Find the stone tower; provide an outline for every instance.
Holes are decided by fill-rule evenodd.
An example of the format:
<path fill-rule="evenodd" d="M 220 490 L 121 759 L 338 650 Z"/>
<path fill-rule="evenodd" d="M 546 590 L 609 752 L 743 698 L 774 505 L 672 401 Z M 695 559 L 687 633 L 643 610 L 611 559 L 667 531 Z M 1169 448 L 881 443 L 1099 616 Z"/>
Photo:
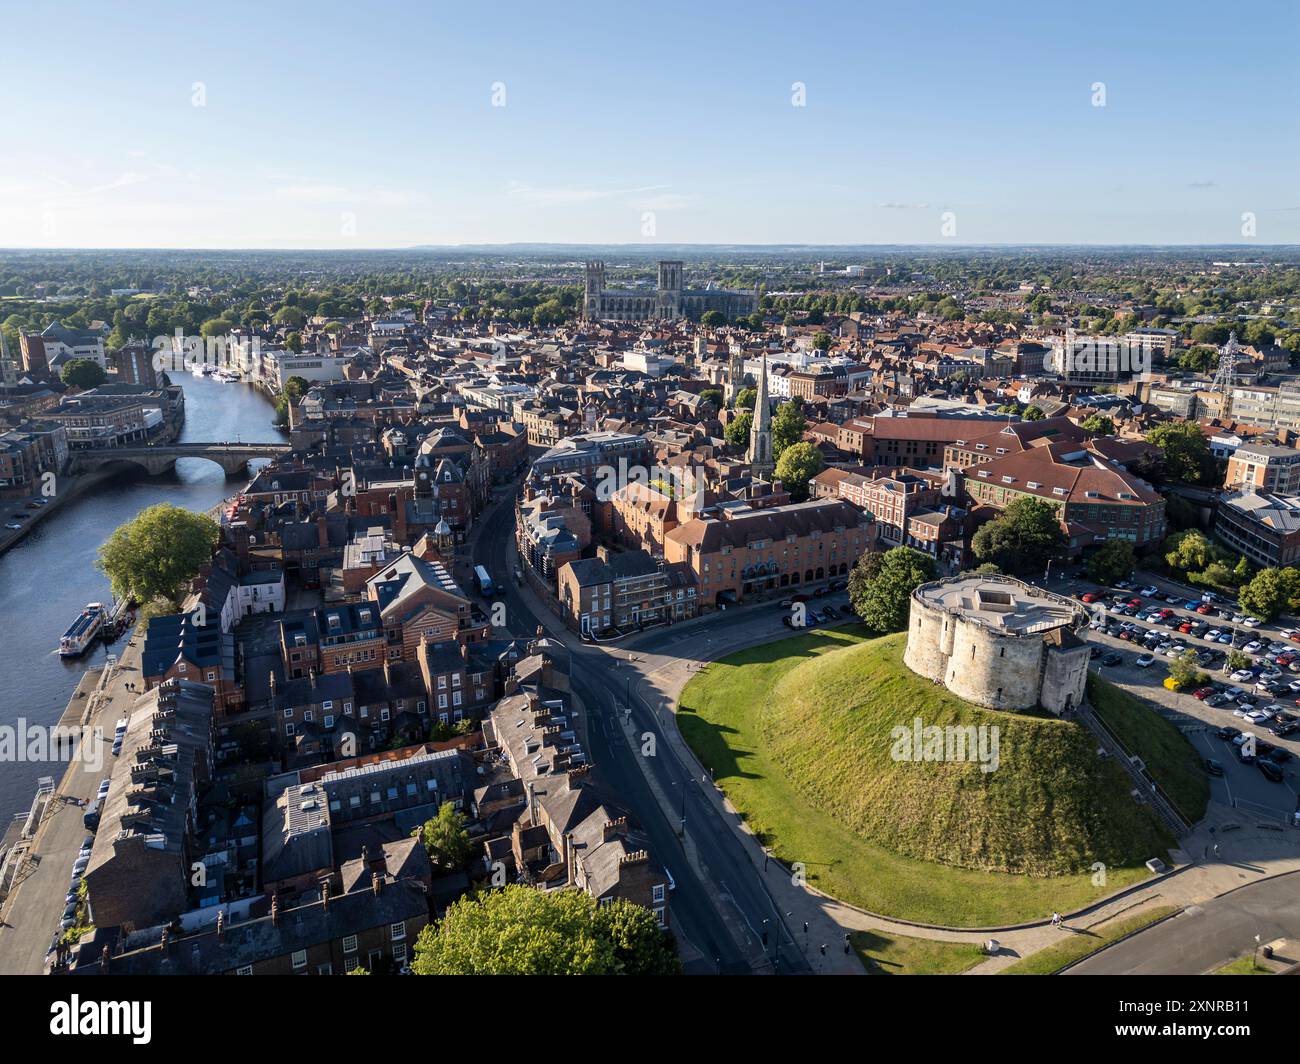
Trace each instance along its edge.
<path fill-rule="evenodd" d="M 763 355 L 751 430 L 749 446 L 747 458 L 750 466 L 751 476 L 769 480 L 775 468 L 772 452 L 771 418 L 769 405 L 766 354 Z"/>
<path fill-rule="evenodd" d="M 657 301 L 659 317 L 668 320 L 678 320 L 682 315 L 683 270 L 685 265 L 680 261 L 662 260 L 658 265 Z"/>
<path fill-rule="evenodd" d="M 744 380 L 743 357 L 743 351 L 739 344 L 733 340 L 729 348 L 728 371 L 724 398 L 727 406 L 734 406 L 739 393 L 742 389 Z"/>
<path fill-rule="evenodd" d="M 583 315 L 585 320 L 598 320 L 602 315 L 601 305 L 603 292 L 605 287 L 605 265 L 603 261 L 589 261 L 585 264 L 584 281 L 584 296 Z"/>

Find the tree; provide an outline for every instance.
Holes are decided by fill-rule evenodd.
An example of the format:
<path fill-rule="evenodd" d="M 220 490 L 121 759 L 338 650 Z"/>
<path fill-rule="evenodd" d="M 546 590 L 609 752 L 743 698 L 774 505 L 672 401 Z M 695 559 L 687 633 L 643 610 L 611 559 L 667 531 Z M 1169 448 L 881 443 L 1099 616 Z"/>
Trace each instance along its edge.
<path fill-rule="evenodd" d="M 721 312 L 716 310 L 706 311 L 701 317 L 701 324 L 707 327 L 714 328 L 725 325 L 727 320 L 725 315 Z"/>
<path fill-rule="evenodd" d="M 794 444 L 785 449 L 776 463 L 775 475 L 790 492 L 792 500 L 796 502 L 805 501 L 808 497 L 810 488 L 809 481 L 825 467 L 824 457 L 819 449 L 812 443 L 803 442 Z"/>
<path fill-rule="evenodd" d="M 105 370 L 96 361 L 89 359 L 73 359 L 64 364 L 60 374 L 61 381 L 67 386 L 81 390 L 86 390 L 97 387 L 104 382 L 107 377 Z"/>
<path fill-rule="evenodd" d="M 1042 409 L 1033 405 L 1028 405 L 1025 409 L 1022 415 L 1023 419 L 1027 421 L 1035 421 L 1044 419 L 1045 415 Z"/>
<path fill-rule="evenodd" d="M 1115 434 L 1115 426 L 1113 420 L 1108 416 L 1097 413 L 1091 415 L 1082 422 L 1080 426 L 1083 430 L 1097 435 L 1106 436 Z"/>
<path fill-rule="evenodd" d="M 1213 476 L 1214 463 L 1205 437 L 1196 423 L 1187 421 L 1172 421 L 1157 426 L 1146 433 L 1146 441 L 1163 452 L 1164 469 L 1169 479 L 1195 484 Z"/>
<path fill-rule="evenodd" d="M 781 404 L 772 420 L 772 439 L 773 457 L 779 459 L 786 448 L 800 441 L 807 425 L 807 420 L 799 404 L 792 401 Z"/>
<path fill-rule="evenodd" d="M 213 318 L 203 322 L 198 330 L 201 337 L 208 338 L 223 336 L 231 332 L 234 327 L 234 322 L 227 318 Z"/>
<path fill-rule="evenodd" d="M 450 802 L 443 802 L 436 815 L 411 833 L 420 838 L 433 864 L 438 868 L 449 872 L 458 871 L 464 868 L 470 856 L 471 844 L 465 825 L 465 816 Z"/>
<path fill-rule="evenodd" d="M 883 633 L 900 630 L 906 625 L 910 606 L 910 594 L 920 585 L 934 579 L 937 573 L 936 561 L 926 555 L 907 547 L 896 547 L 884 553 L 879 562 L 879 570 L 860 595 L 858 601 L 851 600 L 859 617 L 872 630 Z"/>
<path fill-rule="evenodd" d="M 285 338 L 284 345 L 287 350 L 294 353 L 301 353 L 303 346 L 303 341 L 301 333 L 295 331 L 289 333 Z"/>
<path fill-rule="evenodd" d="M 752 387 L 747 387 L 740 390 L 737 394 L 734 405 L 736 410 L 753 410 L 757 397 L 757 389 Z"/>
<path fill-rule="evenodd" d="M 850 571 L 848 582 L 848 593 L 851 607 L 860 618 L 865 611 L 868 591 L 880 573 L 884 552 L 876 551 L 866 551 L 858 559 Z"/>
<path fill-rule="evenodd" d="M 158 504 L 144 510 L 130 521 L 118 527 L 99 549 L 96 566 L 109 577 L 114 595 L 146 604 L 161 599 L 177 610 L 187 585 L 197 574 L 201 566 L 209 561 L 220 540 L 220 526 L 210 518 L 170 504 Z"/>
<path fill-rule="evenodd" d="M 442 920 L 423 929 L 416 944 L 412 970 L 419 975 L 568 975 L 675 974 L 681 970 L 672 938 L 660 930 L 651 911 L 621 898 L 603 907 L 585 893 L 574 890 L 539 890 L 521 884 L 462 898 L 448 908 Z"/>
<path fill-rule="evenodd" d="M 1238 600 L 1242 611 L 1265 622 L 1274 620 L 1281 612 L 1289 607 L 1299 591 L 1296 570 L 1292 568 L 1285 569 L 1267 568 L 1259 571 L 1238 593 Z"/>
<path fill-rule="evenodd" d="M 1242 651 L 1238 650 L 1231 650 L 1226 657 L 1225 666 L 1229 671 L 1234 671 L 1251 668 L 1253 664 L 1252 659 Z"/>
<path fill-rule="evenodd" d="M 1134 568 L 1136 561 L 1135 553 L 1131 543 L 1125 540 L 1110 540 L 1094 552 L 1087 565 L 1088 576 L 1099 584 L 1110 585 L 1127 576 Z"/>
<path fill-rule="evenodd" d="M 731 419 L 724 429 L 724 437 L 727 443 L 735 448 L 743 448 L 747 447 L 753 420 L 753 415 L 747 411 Z"/>
<path fill-rule="evenodd" d="M 827 351 L 831 347 L 832 341 L 830 334 L 824 331 L 818 331 L 813 338 L 813 347 L 818 350 L 823 351 Z"/>
<path fill-rule="evenodd" d="M 724 397 L 722 391 L 715 389 L 709 389 L 700 393 L 700 399 L 702 403 L 707 403 L 711 404 L 715 412 L 720 412 L 724 404 Z"/>
<path fill-rule="evenodd" d="M 1196 652 L 1190 648 L 1172 659 L 1169 665 L 1169 686 L 1176 690 L 1183 690 L 1195 686 L 1201 686 L 1207 678 L 1197 667 Z"/>
<path fill-rule="evenodd" d="M 1058 556 L 1064 541 L 1057 512 L 1048 502 L 1025 496 L 1011 502 L 999 517 L 980 527 L 972 539 L 972 548 L 978 562 L 993 562 L 1005 573 L 1037 573 L 1042 571 L 1049 560 Z"/>
<path fill-rule="evenodd" d="M 1204 571 L 1216 558 L 1216 552 L 1212 543 L 1200 532 L 1194 529 L 1190 529 L 1169 535 L 1164 542 L 1165 560 L 1170 568 L 1187 573 Z"/>

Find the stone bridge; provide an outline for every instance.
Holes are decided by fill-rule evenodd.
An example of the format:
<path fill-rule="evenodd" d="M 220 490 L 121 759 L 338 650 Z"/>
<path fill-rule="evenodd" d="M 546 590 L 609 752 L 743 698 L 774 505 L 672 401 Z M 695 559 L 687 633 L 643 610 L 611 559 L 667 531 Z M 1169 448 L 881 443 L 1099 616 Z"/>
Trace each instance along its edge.
<path fill-rule="evenodd" d="M 159 475 L 173 468 L 177 459 L 191 457 L 207 459 L 221 466 L 228 477 L 245 471 L 250 459 L 272 458 L 289 453 L 291 448 L 289 444 L 272 443 L 187 442 L 183 443 L 72 452 L 70 472 L 74 474 L 97 470 L 109 465 L 124 463 L 140 466 L 150 475 Z"/>

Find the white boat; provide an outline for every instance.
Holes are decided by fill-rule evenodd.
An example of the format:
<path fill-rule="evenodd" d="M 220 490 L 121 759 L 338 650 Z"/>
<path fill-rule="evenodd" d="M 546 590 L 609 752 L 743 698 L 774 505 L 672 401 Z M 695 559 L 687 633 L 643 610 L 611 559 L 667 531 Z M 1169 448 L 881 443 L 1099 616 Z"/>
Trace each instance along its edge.
<path fill-rule="evenodd" d="M 105 613 L 103 603 L 89 603 L 60 639 L 59 650 L 60 657 L 77 657 L 83 654 L 99 632 L 104 621 Z"/>

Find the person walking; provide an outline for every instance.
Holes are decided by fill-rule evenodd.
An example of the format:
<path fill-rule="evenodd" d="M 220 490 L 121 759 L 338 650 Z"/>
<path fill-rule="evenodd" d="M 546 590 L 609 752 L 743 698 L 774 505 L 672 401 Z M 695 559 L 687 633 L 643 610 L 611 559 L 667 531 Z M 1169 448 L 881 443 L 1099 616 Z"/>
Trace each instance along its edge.
<path fill-rule="evenodd" d="M 1052 927 L 1060 927 L 1062 922 L 1062 918 L 1060 914 L 1054 911 L 1051 920 Z"/>

